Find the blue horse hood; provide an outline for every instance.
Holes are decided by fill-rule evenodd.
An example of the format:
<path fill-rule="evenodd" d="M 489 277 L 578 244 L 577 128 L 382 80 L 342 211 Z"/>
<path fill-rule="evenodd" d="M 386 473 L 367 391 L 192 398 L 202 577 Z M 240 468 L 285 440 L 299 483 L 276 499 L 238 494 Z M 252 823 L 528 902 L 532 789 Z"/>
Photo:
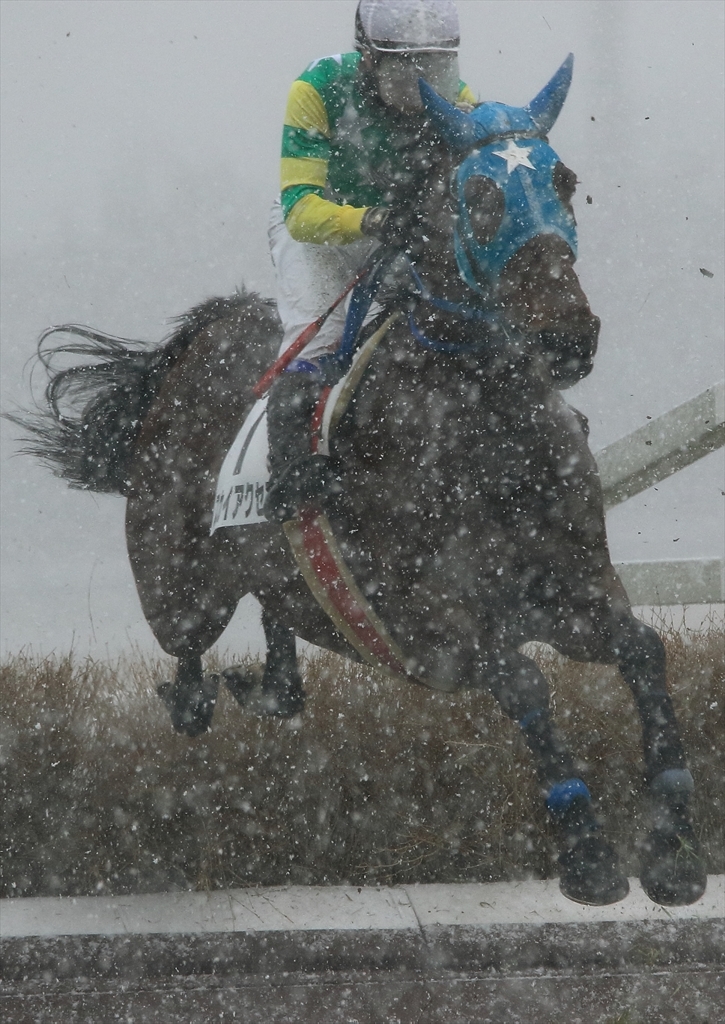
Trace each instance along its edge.
<path fill-rule="evenodd" d="M 554 186 L 554 171 L 560 161 L 558 155 L 543 139 L 532 137 L 510 136 L 475 151 L 463 161 L 457 172 L 455 185 L 458 220 L 454 238 L 455 251 L 460 272 L 468 285 L 480 291 L 494 287 L 508 260 L 530 240 L 540 235 L 553 234 L 565 241 L 576 259 L 577 253 L 576 223 L 570 208 L 563 203 Z M 498 231 L 484 246 L 477 242 L 465 196 L 466 182 L 477 176 L 491 180 L 500 190 L 504 199 L 504 213 Z"/>
<path fill-rule="evenodd" d="M 482 103 L 471 112 L 470 118 L 480 132 L 480 141 L 484 142 L 486 138 L 510 134 L 535 135 L 542 134 L 534 119 L 526 108 L 513 107 L 499 102 L 490 101 Z"/>

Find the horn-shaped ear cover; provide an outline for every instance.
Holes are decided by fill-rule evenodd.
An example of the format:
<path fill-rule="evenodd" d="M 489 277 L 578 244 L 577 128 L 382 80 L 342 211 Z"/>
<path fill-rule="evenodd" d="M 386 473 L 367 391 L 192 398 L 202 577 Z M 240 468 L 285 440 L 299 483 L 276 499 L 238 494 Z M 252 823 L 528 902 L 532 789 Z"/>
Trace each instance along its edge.
<path fill-rule="evenodd" d="M 484 142 L 488 137 L 510 131 L 535 131 L 543 136 L 549 132 L 561 111 L 571 83 L 573 67 L 573 54 L 569 54 L 552 78 L 534 99 L 523 109 L 492 102 L 481 104 L 469 115 L 444 99 L 423 79 L 419 78 L 419 89 L 425 109 L 435 128 L 444 140 L 452 149 L 465 152 Z"/>
<path fill-rule="evenodd" d="M 572 79 L 574 55 L 570 53 L 550 80 L 531 102 L 527 105 L 526 109 L 543 135 L 547 135 L 558 118 L 569 91 Z"/>
<path fill-rule="evenodd" d="M 424 80 L 424 79 L 419 78 L 419 87 L 422 100 L 427 113 L 434 127 L 446 143 L 453 149 L 461 151 L 468 151 L 479 142 L 483 134 L 480 126 L 466 113 L 444 99 Z"/>

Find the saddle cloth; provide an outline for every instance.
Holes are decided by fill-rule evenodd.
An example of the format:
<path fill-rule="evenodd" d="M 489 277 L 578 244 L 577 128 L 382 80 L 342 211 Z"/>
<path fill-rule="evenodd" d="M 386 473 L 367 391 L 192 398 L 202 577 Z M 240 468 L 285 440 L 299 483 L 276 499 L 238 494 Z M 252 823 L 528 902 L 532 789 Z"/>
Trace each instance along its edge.
<path fill-rule="evenodd" d="M 217 484 L 211 533 L 221 528 L 268 523 L 263 512 L 269 479 L 268 458 L 267 410 L 268 395 L 257 401 L 248 414 L 222 465 Z M 365 342 L 355 354 L 350 368 L 343 378 L 327 393 L 321 417 L 319 407 L 315 419 L 320 423 L 315 441 L 317 453 L 324 455 L 330 454 L 330 440 L 366 369 L 379 343 L 400 314 L 394 312 Z"/>
<path fill-rule="evenodd" d="M 267 412 L 268 396 L 256 401 L 246 418 L 222 465 L 217 484 L 211 533 L 222 527 L 267 523 L 264 513 L 264 506 L 269 477 L 268 460 Z"/>

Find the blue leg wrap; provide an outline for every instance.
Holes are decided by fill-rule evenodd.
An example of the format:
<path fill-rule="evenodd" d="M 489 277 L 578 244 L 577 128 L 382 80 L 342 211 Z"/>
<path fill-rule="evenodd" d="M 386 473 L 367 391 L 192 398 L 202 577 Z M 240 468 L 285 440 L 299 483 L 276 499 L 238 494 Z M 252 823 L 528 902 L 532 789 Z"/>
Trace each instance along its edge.
<path fill-rule="evenodd" d="M 588 788 L 580 778 L 571 778 L 552 785 L 546 800 L 547 809 L 556 817 L 563 815 L 577 797 L 582 797 L 588 802 L 592 801 Z"/>

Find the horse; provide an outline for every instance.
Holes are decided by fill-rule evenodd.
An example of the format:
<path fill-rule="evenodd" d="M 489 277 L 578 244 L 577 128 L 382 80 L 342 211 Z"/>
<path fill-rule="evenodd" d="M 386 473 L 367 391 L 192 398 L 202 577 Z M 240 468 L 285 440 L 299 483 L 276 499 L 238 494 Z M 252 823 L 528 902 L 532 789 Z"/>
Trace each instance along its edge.
<path fill-rule="evenodd" d="M 436 148 L 424 147 L 406 255 L 396 257 L 384 311 L 400 313 L 376 351 L 334 437 L 331 458 L 340 485 L 328 511 L 357 580 L 408 661 L 415 681 L 452 692 L 461 687 L 490 690 L 520 729 L 536 760 L 545 806 L 559 836 L 560 889 L 568 898 L 587 904 L 607 904 L 625 897 L 629 885 L 605 837 L 562 731 L 551 718 L 548 682 L 521 645 L 536 640 L 577 661 L 617 665 L 632 694 L 642 726 L 645 792 L 652 808 L 652 828 L 640 851 L 641 881 L 650 898 L 661 904 L 692 903 L 704 893 L 706 877 L 688 805 L 693 786 L 665 678 L 665 652 L 657 632 L 636 619 L 608 552 L 602 493 L 584 417 L 565 402 L 562 392 L 591 371 L 600 327 L 574 270 L 577 237 L 572 202 L 577 179 L 550 147 L 547 136 L 562 106 L 572 72 L 569 58 L 538 96 L 524 109 L 488 102 L 467 114 L 420 85 Z M 243 290 L 232 297 L 208 300 L 180 318 L 170 338 L 156 349 L 72 324 L 44 333 L 39 352 L 50 374 L 43 417 L 22 422 L 35 436 L 27 449 L 40 456 L 73 486 L 125 495 L 127 547 L 143 611 L 163 651 L 177 659 L 176 679 L 159 687 L 175 728 L 193 738 L 211 723 L 220 676 L 204 677 L 201 656 L 219 639 L 243 596 L 252 593 L 260 603 L 267 653 L 261 684 L 269 713 L 300 714 L 305 697 L 296 656 L 296 637 L 348 657 L 359 657 L 312 597 L 277 522 L 210 531 L 219 468 L 253 402 L 253 385 L 275 358 L 282 334 L 273 303 Z M 241 703 L 249 696 L 249 680 L 232 668 L 220 677 Z M 64 369 L 53 369 L 59 353 L 93 358 Z M 59 330 L 74 337 L 70 343 L 46 345 Z"/>

